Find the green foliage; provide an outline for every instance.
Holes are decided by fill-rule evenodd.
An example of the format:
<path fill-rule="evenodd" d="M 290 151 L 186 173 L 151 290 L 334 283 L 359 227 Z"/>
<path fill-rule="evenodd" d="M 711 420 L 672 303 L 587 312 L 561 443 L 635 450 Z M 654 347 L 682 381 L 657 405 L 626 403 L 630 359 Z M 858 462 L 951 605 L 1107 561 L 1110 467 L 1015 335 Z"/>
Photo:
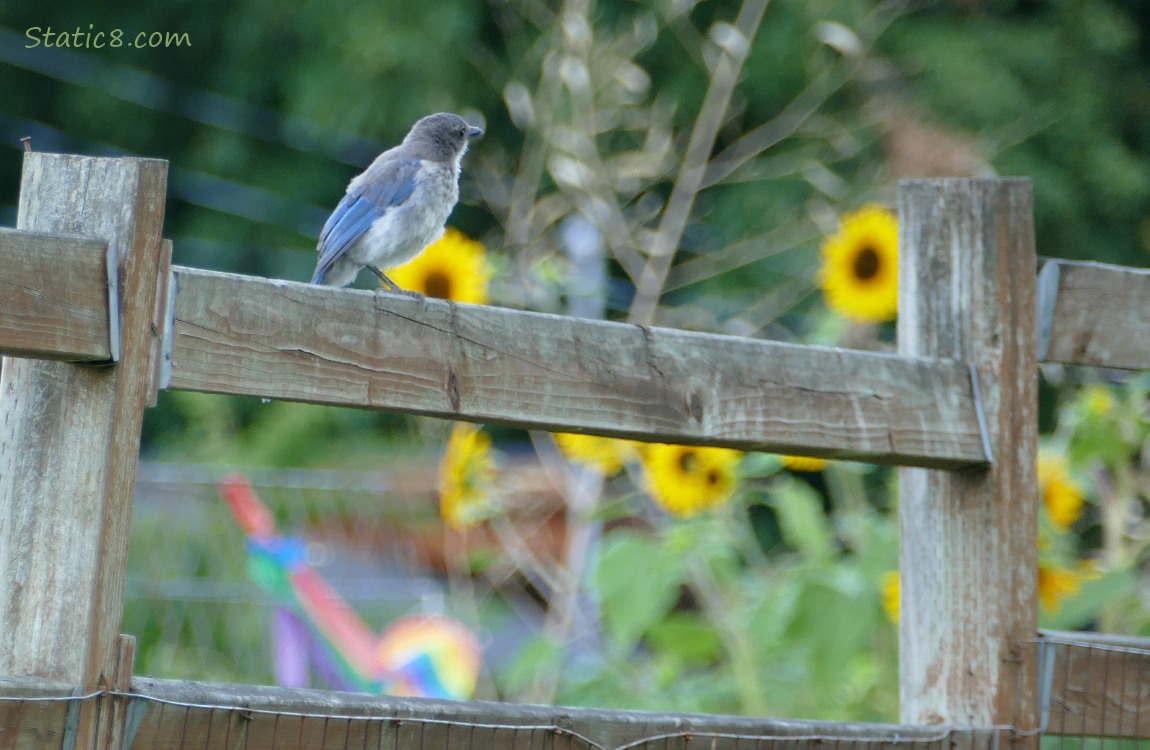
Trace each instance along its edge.
<path fill-rule="evenodd" d="M 1146 537 L 1146 510 L 1150 504 L 1150 376 L 1142 374 L 1118 385 L 1091 384 L 1084 387 L 1064 387 L 1054 431 L 1043 439 L 1043 452 L 1064 457 L 1072 481 L 1086 501 L 1083 512 L 1067 530 L 1052 525 L 1045 513 L 1041 527 L 1040 563 L 1073 569 L 1077 561 L 1085 561 L 1086 570 L 1079 569 L 1079 589 L 1066 595 L 1055 608 L 1044 608 L 1040 624 L 1059 630 L 1098 629 L 1104 632 L 1150 633 L 1150 614 L 1140 599 L 1141 569 L 1150 557 L 1150 542 Z"/>
<path fill-rule="evenodd" d="M 496 675 L 505 696 L 522 697 L 547 676 L 562 670 L 554 701 L 565 704 L 608 705 L 621 708 L 697 711 L 835 719 L 894 720 L 896 709 L 896 633 L 879 606 L 878 582 L 882 573 L 897 566 L 894 525 L 879 511 L 867 508 L 851 533 L 858 546 L 846 552 L 834 530 L 841 513 L 824 514 L 821 496 L 810 484 L 789 473 L 771 473 L 752 481 L 731 505 L 691 519 L 663 519 L 647 530 L 625 527 L 606 532 L 598 554 L 592 591 L 602 625 L 597 647 L 589 650 L 547 639 L 530 642 L 507 670 Z M 757 505 L 780 517 L 784 545 L 767 550 L 749 533 L 747 512 Z M 843 510 L 855 500 L 835 495 L 832 506 Z M 833 465 L 827 472 L 858 472 L 852 465 Z"/>
<path fill-rule="evenodd" d="M 606 540 L 597 561 L 596 578 L 597 592 L 601 600 L 605 630 L 621 654 L 629 654 L 644 634 L 665 618 L 677 598 L 682 575 L 679 557 L 671 550 L 646 536 L 625 532 L 612 535 Z"/>
<path fill-rule="evenodd" d="M 1095 260 L 1144 266 L 1148 261 L 1141 228 L 1150 209 L 1150 161 L 1146 148 L 1150 140 L 1150 98 L 1144 94 L 1147 66 L 1146 14 L 1125 3 L 1096 0 L 1070 3 L 1000 3 L 980 14 L 969 14 L 952 5 L 937 5 L 931 10 L 906 17 L 881 44 L 912 75 L 914 94 L 927 104 L 938 121 L 978 134 L 999 173 L 1033 177 L 1039 253 L 1050 256 Z"/>

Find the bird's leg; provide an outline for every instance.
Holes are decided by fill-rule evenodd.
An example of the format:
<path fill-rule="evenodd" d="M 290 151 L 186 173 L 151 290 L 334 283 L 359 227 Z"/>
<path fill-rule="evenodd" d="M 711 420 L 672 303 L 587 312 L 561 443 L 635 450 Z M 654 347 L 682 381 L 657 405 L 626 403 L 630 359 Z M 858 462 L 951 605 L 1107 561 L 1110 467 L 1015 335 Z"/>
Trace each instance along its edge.
<path fill-rule="evenodd" d="M 404 291 L 384 274 L 379 268 L 369 264 L 369 265 L 364 266 L 370 271 L 378 277 L 382 283 L 386 285 L 390 290 L 398 292 Z"/>
<path fill-rule="evenodd" d="M 376 275 L 384 285 L 394 292 L 411 296 L 422 299 L 424 295 L 418 292 L 409 290 L 404 290 L 396 284 L 389 278 L 378 268 L 372 265 L 367 265 L 366 268 Z"/>

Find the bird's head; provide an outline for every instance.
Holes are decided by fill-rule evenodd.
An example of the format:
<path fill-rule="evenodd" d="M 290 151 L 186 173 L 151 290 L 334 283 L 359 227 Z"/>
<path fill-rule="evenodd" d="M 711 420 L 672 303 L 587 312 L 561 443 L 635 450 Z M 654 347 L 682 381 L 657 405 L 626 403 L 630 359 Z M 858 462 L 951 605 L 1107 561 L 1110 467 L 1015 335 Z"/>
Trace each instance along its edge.
<path fill-rule="evenodd" d="M 483 130 L 469 124 L 459 116 L 448 113 L 439 113 L 422 118 L 414 125 L 404 141 L 405 145 L 413 146 L 427 152 L 427 156 L 436 160 L 457 162 L 467 150 L 470 141 L 483 135 Z"/>

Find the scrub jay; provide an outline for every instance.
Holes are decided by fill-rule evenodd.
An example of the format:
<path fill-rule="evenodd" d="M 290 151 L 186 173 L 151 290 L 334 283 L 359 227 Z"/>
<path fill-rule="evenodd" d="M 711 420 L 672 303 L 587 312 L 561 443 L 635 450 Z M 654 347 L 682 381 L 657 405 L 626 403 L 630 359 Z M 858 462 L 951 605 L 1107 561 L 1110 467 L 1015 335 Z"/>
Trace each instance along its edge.
<path fill-rule="evenodd" d="M 439 113 L 422 118 L 412 128 L 400 145 L 384 152 L 361 174 L 350 181 L 345 195 L 324 225 L 318 244 L 319 259 L 311 283 L 341 287 L 352 282 L 361 268 L 369 268 L 393 291 L 402 291 L 379 268 L 399 266 L 413 258 L 443 235 L 445 223 L 458 199 L 458 181 L 461 160 L 471 140 L 482 135 L 483 131 L 453 114 Z"/>

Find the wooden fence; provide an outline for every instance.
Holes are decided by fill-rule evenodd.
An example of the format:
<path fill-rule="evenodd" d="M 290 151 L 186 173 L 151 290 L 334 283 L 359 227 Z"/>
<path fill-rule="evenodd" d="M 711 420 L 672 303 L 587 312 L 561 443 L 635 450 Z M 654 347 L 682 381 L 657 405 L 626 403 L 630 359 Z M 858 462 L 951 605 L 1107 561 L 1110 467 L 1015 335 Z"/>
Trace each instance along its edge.
<path fill-rule="evenodd" d="M 170 243 L 161 239 L 167 168 L 165 161 L 28 153 L 25 158 L 16 230 L 0 230 L 0 350 L 7 353 L 0 382 L 0 676 L 0 748 L 399 747 L 686 747 L 694 736 L 717 748 L 826 744 L 989 748 L 1007 740 L 1028 745 L 1077 716 L 1091 716 L 1079 734 L 1150 737 L 1139 715 L 1141 695 L 1150 692 L 1150 641 L 1102 644 L 1036 631 L 1036 525 L 1037 365 L 1041 360 L 1150 370 L 1150 272 L 1104 265 L 1047 261 L 1039 268 L 1034 248 L 1030 184 L 1018 179 L 909 181 L 899 186 L 901 277 L 897 355 L 804 346 L 563 317 L 172 267 Z M 900 465 L 902 608 L 900 664 L 902 726 L 851 725 L 426 701 L 148 680 L 131 675 L 133 641 L 119 634 L 132 498 L 143 412 L 162 388 L 249 395 L 639 439 L 863 460 Z M 1121 680 L 1110 669 L 1116 648 L 1124 657 Z"/>

